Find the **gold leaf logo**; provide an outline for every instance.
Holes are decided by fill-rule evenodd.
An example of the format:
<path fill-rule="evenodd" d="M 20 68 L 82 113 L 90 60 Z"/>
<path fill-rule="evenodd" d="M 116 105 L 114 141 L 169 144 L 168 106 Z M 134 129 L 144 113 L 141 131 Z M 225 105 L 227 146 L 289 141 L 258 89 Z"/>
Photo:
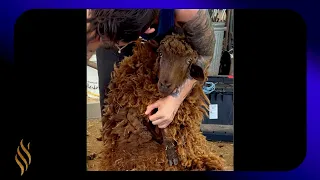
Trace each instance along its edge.
<path fill-rule="evenodd" d="M 30 141 L 28 144 L 26 149 L 24 145 L 23 144 L 23 138 L 20 142 L 20 146 L 19 145 L 17 149 L 17 153 L 15 156 L 15 160 L 19 167 L 20 167 L 21 171 L 21 176 L 23 175 L 26 170 L 27 172 L 28 167 L 31 163 L 31 156 L 29 151 L 27 150 L 30 150 Z M 21 147 L 23 151 L 27 156 L 28 158 L 28 162 L 26 159 L 20 151 L 19 147 Z M 18 155 L 23 162 L 25 166 L 25 168 L 22 163 L 18 158 L 17 155 Z"/>

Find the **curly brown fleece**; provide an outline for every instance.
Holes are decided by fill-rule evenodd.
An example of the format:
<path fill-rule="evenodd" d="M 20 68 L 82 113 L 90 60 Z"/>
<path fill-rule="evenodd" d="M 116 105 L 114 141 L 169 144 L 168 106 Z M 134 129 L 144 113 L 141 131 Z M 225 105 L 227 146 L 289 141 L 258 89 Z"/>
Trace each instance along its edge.
<path fill-rule="evenodd" d="M 176 166 L 169 166 L 166 156 L 164 147 L 153 139 L 151 134 L 145 126 L 146 118 L 144 114 L 147 106 L 161 98 L 157 85 L 158 68 L 160 68 L 156 62 L 157 54 L 149 44 L 138 41 L 134 49 L 134 53 L 131 57 L 127 57 L 120 63 L 119 67 L 115 66 L 109 86 L 109 92 L 105 101 L 105 107 L 102 122 L 103 127 L 102 132 L 104 144 L 104 159 L 101 170 L 107 170 L 112 171 L 116 170 L 125 171 L 131 170 L 144 171 L 164 171 L 215 170 L 223 170 L 223 164 L 224 160 L 209 150 L 208 143 L 205 137 L 200 131 L 200 125 L 203 119 L 204 114 L 207 114 L 209 100 L 203 92 L 201 83 L 197 83 L 193 89 L 180 106 L 173 121 L 167 128 L 175 142 L 180 163 Z M 175 36 L 169 35 L 164 40 L 172 40 Z M 173 48 L 163 47 L 169 50 Z M 161 43 L 160 48 L 165 44 Z"/>

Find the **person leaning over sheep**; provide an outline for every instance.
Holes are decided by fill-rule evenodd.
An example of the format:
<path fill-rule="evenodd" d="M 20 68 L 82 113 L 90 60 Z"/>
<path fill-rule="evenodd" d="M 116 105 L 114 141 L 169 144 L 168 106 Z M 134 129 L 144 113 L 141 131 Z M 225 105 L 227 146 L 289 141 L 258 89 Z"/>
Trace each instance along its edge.
<path fill-rule="evenodd" d="M 174 9 L 170 10 L 142 9 L 132 9 L 128 10 L 122 9 L 91 9 L 87 11 L 87 54 L 88 52 L 87 60 L 92 52 L 96 51 L 99 78 L 100 100 L 101 109 L 103 109 L 103 104 L 105 96 L 105 89 L 108 85 L 110 80 L 110 75 L 113 70 L 113 64 L 122 60 L 126 56 L 131 55 L 134 42 L 141 36 L 145 39 L 159 43 L 162 38 L 166 35 L 172 33 L 173 29 L 177 29 L 177 27 L 183 31 L 188 41 L 201 57 L 196 63 L 204 70 L 207 70 L 213 56 L 215 38 L 212 23 L 207 9 Z M 189 78 L 185 82 L 179 89 L 179 91 L 164 98 L 160 99 L 147 107 L 145 114 L 149 116 L 149 120 L 160 128 L 166 128 L 172 121 L 180 105 L 193 87 L 196 81 L 195 79 Z M 156 108 L 159 110 L 154 114 L 151 114 L 152 110 Z"/>

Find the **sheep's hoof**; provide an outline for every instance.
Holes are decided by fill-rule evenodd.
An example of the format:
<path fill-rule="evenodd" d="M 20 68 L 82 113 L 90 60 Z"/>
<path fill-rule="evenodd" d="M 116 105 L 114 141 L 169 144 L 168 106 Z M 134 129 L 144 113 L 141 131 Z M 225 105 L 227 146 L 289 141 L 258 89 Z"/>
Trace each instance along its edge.
<path fill-rule="evenodd" d="M 169 161 L 169 165 L 172 166 L 173 163 L 175 166 L 178 165 L 178 161 L 179 163 L 178 158 L 174 158 L 174 159 Z"/>
<path fill-rule="evenodd" d="M 178 161 L 178 156 L 176 152 L 175 147 L 173 143 L 169 143 L 171 144 L 167 144 L 166 147 L 166 154 L 168 161 L 169 166 L 176 165 L 178 165 L 179 159 Z"/>

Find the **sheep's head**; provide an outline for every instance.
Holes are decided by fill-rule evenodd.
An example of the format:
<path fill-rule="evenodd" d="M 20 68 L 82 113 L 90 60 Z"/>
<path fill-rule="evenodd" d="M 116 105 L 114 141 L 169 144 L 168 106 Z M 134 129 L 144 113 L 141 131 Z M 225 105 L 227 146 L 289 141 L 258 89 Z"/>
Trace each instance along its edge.
<path fill-rule="evenodd" d="M 204 73 L 201 67 L 199 67 L 196 63 L 198 59 L 198 53 L 192 49 L 190 45 L 185 42 L 185 37 L 178 35 L 168 35 L 162 40 L 158 49 L 158 56 L 156 64 L 158 71 L 158 88 L 160 93 L 165 96 L 169 95 L 182 85 L 187 78 L 191 77 L 199 81 L 204 81 Z"/>

